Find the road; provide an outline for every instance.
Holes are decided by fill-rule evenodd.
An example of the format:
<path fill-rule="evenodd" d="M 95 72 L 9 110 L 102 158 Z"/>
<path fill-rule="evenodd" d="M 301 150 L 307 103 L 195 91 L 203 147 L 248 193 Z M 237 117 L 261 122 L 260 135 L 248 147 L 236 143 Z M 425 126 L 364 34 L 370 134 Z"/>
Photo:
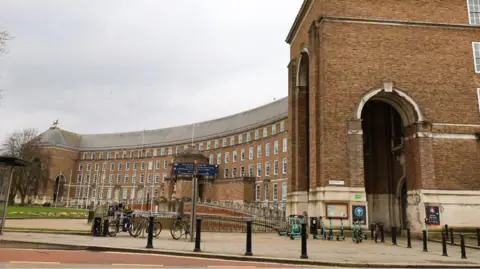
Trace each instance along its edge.
<path fill-rule="evenodd" d="M 130 253 L 108 252 L 75 251 L 53 250 L 18 249 L 0 248 L 0 268 L 64 268 L 68 267 L 85 268 L 144 268 L 167 267 L 210 268 L 265 268 L 272 267 L 276 268 L 281 267 L 283 268 L 302 267 L 306 266 L 300 266 L 269 263 L 264 263 L 241 261 L 231 261 L 205 258 L 183 257 L 155 254 L 140 254 Z"/>

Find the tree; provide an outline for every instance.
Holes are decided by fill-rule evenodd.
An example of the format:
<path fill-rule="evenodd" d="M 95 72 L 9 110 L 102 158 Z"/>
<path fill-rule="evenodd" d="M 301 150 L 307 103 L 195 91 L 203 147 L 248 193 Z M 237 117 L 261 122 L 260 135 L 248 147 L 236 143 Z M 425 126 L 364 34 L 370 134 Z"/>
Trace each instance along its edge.
<path fill-rule="evenodd" d="M 6 30 L 0 29 L 0 55 L 7 52 L 6 46 L 7 42 L 8 41 L 12 39 L 12 36 Z"/>
<path fill-rule="evenodd" d="M 12 204 L 16 195 L 20 194 L 22 204 L 24 204 L 26 199 L 36 196 L 41 186 L 46 184 L 48 180 L 48 164 L 50 159 L 48 154 L 40 148 L 38 132 L 34 129 L 24 129 L 23 131 L 10 134 L 3 143 L 2 150 L 5 155 L 23 159 L 32 163 L 28 166 L 24 167 L 16 167 L 14 171 L 12 185 L 9 200 Z"/>

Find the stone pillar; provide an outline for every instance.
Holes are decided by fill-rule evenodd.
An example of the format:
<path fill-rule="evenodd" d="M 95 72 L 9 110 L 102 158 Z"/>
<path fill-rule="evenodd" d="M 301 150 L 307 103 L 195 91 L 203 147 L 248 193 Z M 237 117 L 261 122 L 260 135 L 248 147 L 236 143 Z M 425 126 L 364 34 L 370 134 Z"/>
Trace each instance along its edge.
<path fill-rule="evenodd" d="M 348 121 L 348 139 L 347 150 L 349 166 L 349 171 L 350 177 L 348 181 L 348 187 L 365 187 L 364 176 L 364 163 L 363 140 L 363 135 L 362 124 L 361 119 L 352 119 Z"/>

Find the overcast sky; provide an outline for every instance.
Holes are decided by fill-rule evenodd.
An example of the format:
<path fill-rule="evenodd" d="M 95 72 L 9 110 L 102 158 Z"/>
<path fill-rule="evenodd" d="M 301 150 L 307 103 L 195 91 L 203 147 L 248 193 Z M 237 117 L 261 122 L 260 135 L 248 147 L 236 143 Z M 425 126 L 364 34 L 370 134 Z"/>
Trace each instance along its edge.
<path fill-rule="evenodd" d="M 95 1 L 75 0 L 0 0 L 0 28 L 6 29 L 15 37 L 8 45 L 9 53 L 0 57 L 0 89 L 4 90 L 0 108 L 0 138 L 11 132 L 25 128 L 35 128 L 42 132 L 51 126 L 53 121 L 58 118 L 60 128 L 79 133 L 118 132 L 160 128 L 212 119 L 256 107 L 287 95 L 287 65 L 289 61 L 289 47 L 284 41 L 303 0 L 144 0 L 140 1 L 106 0 Z"/>

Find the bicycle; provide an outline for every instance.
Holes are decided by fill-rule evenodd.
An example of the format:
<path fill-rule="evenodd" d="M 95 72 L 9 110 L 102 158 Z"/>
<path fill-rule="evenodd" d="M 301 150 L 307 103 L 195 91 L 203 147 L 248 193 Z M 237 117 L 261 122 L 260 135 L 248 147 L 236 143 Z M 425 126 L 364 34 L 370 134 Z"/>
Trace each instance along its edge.
<path fill-rule="evenodd" d="M 170 226 L 170 231 L 173 239 L 178 240 L 179 240 L 184 234 L 186 239 L 188 234 L 189 236 L 190 234 L 190 224 L 189 224 L 187 219 L 185 219 L 183 215 L 177 215 L 174 220 L 171 227 Z"/>
<path fill-rule="evenodd" d="M 149 221 L 149 217 L 145 216 L 138 216 L 133 219 L 132 223 L 132 227 L 129 231 L 131 236 L 136 237 L 138 237 L 144 230 L 148 235 Z M 162 230 L 162 226 L 161 221 L 158 220 L 154 221 L 153 233 L 153 237 L 158 237 Z"/>

